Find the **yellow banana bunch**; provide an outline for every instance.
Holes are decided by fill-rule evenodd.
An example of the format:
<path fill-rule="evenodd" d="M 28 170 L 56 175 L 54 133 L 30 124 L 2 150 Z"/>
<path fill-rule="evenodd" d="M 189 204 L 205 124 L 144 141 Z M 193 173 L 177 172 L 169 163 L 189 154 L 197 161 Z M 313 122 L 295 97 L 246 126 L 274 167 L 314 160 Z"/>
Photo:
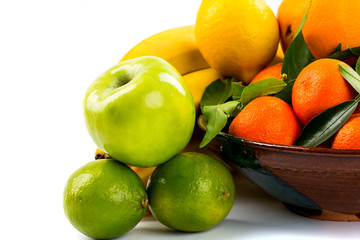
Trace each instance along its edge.
<path fill-rule="evenodd" d="M 194 33 L 195 25 L 190 25 L 188 26 L 180 27 L 163 31 L 147 38 L 132 48 L 120 61 L 123 61 L 143 56 L 157 56 L 167 61 L 175 67 L 179 72 L 182 75 L 202 69 L 209 68 L 209 66 L 201 54 L 197 46 Z"/>
<path fill-rule="evenodd" d="M 207 86 L 212 82 L 220 78 L 221 78 L 221 76 L 218 72 L 211 68 L 206 68 L 208 69 L 204 69 L 196 71 L 183 75 L 183 78 L 187 84 L 192 94 L 194 101 L 197 114 L 199 114 L 199 108 L 201 99 L 204 92 Z"/>

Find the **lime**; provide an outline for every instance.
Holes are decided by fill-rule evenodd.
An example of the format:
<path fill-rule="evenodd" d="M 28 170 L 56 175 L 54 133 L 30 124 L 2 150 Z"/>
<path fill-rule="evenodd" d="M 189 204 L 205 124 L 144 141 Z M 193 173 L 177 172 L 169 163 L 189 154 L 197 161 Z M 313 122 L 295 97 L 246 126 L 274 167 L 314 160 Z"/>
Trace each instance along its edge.
<path fill-rule="evenodd" d="M 145 187 L 142 181 L 134 171 L 124 164 L 114 160 L 105 159 L 103 160 L 97 160 L 89 163 L 79 169 L 71 175 L 66 185 L 64 192 L 64 208 L 65 214 L 73 226 L 87 236 L 98 239 L 107 239 L 116 237 L 127 232 L 136 226 L 145 214 L 147 209 L 147 195 Z"/>
<path fill-rule="evenodd" d="M 150 211 L 157 220 L 168 227 L 181 231 L 190 232 L 196 232 L 205 230 L 214 226 L 223 220 L 229 213 L 233 205 L 235 197 L 235 186 L 233 178 L 230 172 L 223 163 L 205 154 L 192 152 L 179 154 L 156 168 L 149 180 L 147 189 L 149 200 Z"/>

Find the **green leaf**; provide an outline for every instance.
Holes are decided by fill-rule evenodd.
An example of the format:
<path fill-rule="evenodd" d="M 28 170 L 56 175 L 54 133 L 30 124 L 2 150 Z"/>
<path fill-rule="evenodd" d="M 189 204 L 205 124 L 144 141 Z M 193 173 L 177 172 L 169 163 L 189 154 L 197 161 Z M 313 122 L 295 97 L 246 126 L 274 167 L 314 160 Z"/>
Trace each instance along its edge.
<path fill-rule="evenodd" d="M 233 96 L 233 100 L 240 100 L 241 96 L 243 91 L 246 86 L 242 85 L 242 83 L 240 82 L 232 82 Z"/>
<path fill-rule="evenodd" d="M 200 144 L 200 148 L 204 147 L 226 126 L 228 118 L 231 114 L 237 107 L 240 103 L 237 101 L 230 101 L 225 103 L 213 106 L 204 106 L 203 110 L 203 114 L 205 118 L 208 122 L 205 135 L 201 143 Z"/>
<path fill-rule="evenodd" d="M 360 46 L 352 48 L 348 48 L 345 50 L 341 51 L 341 42 L 334 51 L 330 55 L 328 58 L 336 59 L 339 60 L 343 61 L 352 57 L 356 57 L 360 56 Z"/>
<path fill-rule="evenodd" d="M 355 69 L 358 74 L 360 74 L 360 58 L 358 58 L 355 68 Z"/>
<path fill-rule="evenodd" d="M 287 85 L 284 89 L 275 96 L 279 97 L 291 105 L 291 101 L 292 89 L 294 82 L 301 70 L 309 64 L 315 59 L 310 50 L 305 42 L 302 32 L 302 28 L 306 20 L 307 14 L 306 12 L 298 28 L 294 38 L 288 48 L 285 54 L 283 64 L 282 70 L 282 74 L 286 74 L 285 82 Z"/>
<path fill-rule="evenodd" d="M 350 84 L 359 94 L 360 92 L 360 78 L 359 74 L 352 69 L 352 68 L 347 65 L 341 64 L 339 64 L 338 67 L 341 74 Z"/>
<path fill-rule="evenodd" d="M 275 94 L 279 92 L 285 88 L 287 84 L 283 81 L 279 79 L 275 78 L 270 78 L 259 81 L 250 84 L 244 88 L 241 95 L 240 100 L 241 103 L 246 104 L 258 97 L 263 96 Z"/>
<path fill-rule="evenodd" d="M 217 105 L 223 103 L 232 96 L 232 83 L 233 79 L 228 78 L 223 81 L 219 79 L 211 83 L 205 90 L 202 96 L 200 104 L 200 109 L 203 110 L 204 106 L 208 106 Z"/>
<path fill-rule="evenodd" d="M 349 48 L 349 49 L 352 53 L 353 55 L 357 57 L 360 56 L 360 46 L 352 48 Z"/>
<path fill-rule="evenodd" d="M 294 145 L 298 145 L 308 147 L 315 147 L 330 138 L 333 134 L 337 132 L 340 128 L 348 119 L 355 110 L 358 104 L 359 98 L 355 98 L 357 99 L 344 102 L 326 110 L 321 113 L 313 118 L 304 128 L 301 134 L 295 142 Z"/>
<path fill-rule="evenodd" d="M 302 32 L 301 30 L 300 32 L 294 39 L 291 43 L 285 54 L 283 64 L 282 70 L 282 74 L 286 74 L 287 75 L 287 79 L 291 80 L 292 79 L 296 79 L 301 70 L 309 64 L 314 60 L 314 58 L 308 47 L 305 42 Z"/>
<path fill-rule="evenodd" d="M 334 51 L 329 55 L 329 58 L 333 58 L 330 56 L 336 56 L 336 53 L 337 55 L 340 51 L 341 53 L 341 48 L 342 44 L 340 44 L 342 43 L 338 44 Z"/>
<path fill-rule="evenodd" d="M 297 30 L 297 33 L 288 48 L 285 54 L 283 64 L 282 70 L 282 74 L 286 74 L 288 81 L 284 81 L 287 83 L 291 80 L 296 78 L 302 69 L 314 60 L 314 56 L 313 56 L 305 42 L 302 32 L 302 27 L 305 22 L 307 14 L 305 14 Z"/>
<path fill-rule="evenodd" d="M 298 26 L 296 32 L 294 36 L 295 39 L 300 32 L 301 32 L 302 28 L 305 23 L 307 16 L 307 14 L 308 10 L 307 10 L 301 21 Z"/>
<path fill-rule="evenodd" d="M 288 81 L 287 84 L 283 90 L 276 94 L 274 96 L 279 98 L 283 100 L 289 104 L 291 107 L 292 103 L 292 89 L 295 82 L 295 79 Z"/>
<path fill-rule="evenodd" d="M 230 115 L 229 117 L 236 117 L 244 107 L 246 105 L 242 104 L 244 103 L 238 102 L 238 106 L 233 111 Z"/>

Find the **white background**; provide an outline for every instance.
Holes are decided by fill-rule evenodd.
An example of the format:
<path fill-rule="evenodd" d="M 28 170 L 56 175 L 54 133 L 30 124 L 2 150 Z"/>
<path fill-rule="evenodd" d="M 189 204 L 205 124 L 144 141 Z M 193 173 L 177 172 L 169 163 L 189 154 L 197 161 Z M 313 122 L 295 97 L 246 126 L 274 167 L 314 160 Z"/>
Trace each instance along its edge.
<path fill-rule="evenodd" d="M 98 75 L 118 62 L 121 57 L 134 45 L 149 36 L 163 30 L 194 23 L 200 0 L 177 1 L 161 0 L 101 1 L 83 0 L 41 1 L 37 0 L 25 1 L 0 1 L 0 135 L 1 139 L 0 196 L 1 239 L 89 239 L 72 227 L 64 215 L 62 205 L 62 195 L 65 184 L 72 172 L 92 160 L 96 148 L 85 128 L 81 111 L 82 98 L 87 87 Z M 281 203 L 272 198 L 239 176 L 238 182 L 239 188 L 236 204 L 227 219 L 212 229 L 198 234 L 187 234 L 174 231 L 163 226 L 151 217 L 147 217 L 134 229 L 119 239 L 138 239 L 145 236 L 149 239 L 220 239 L 359 239 L 360 223 L 341 223 L 312 220 L 298 216 L 286 210 Z M 280 2 L 267 0 L 275 13 Z"/>

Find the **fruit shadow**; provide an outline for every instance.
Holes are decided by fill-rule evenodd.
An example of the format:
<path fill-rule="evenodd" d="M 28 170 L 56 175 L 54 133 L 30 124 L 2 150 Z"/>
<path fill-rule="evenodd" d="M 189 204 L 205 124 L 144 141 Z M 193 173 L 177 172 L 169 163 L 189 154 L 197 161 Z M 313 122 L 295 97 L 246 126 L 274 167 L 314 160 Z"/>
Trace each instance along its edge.
<path fill-rule="evenodd" d="M 204 239 L 208 240 L 217 239 L 259 239 L 259 237 L 269 239 L 307 239 L 322 238 L 331 235 L 333 239 L 346 239 L 348 237 L 352 239 L 358 239 L 351 237 L 360 235 L 359 222 L 335 222 L 310 219 L 291 212 L 278 200 L 269 195 L 241 175 L 233 172 L 237 190 L 237 194 L 234 206 L 226 219 L 212 228 L 202 232 L 194 233 L 188 233 L 174 230 L 165 226 L 160 223 L 151 215 L 145 216 L 139 225 L 119 239 L 145 239 L 149 240 L 176 239 Z"/>

